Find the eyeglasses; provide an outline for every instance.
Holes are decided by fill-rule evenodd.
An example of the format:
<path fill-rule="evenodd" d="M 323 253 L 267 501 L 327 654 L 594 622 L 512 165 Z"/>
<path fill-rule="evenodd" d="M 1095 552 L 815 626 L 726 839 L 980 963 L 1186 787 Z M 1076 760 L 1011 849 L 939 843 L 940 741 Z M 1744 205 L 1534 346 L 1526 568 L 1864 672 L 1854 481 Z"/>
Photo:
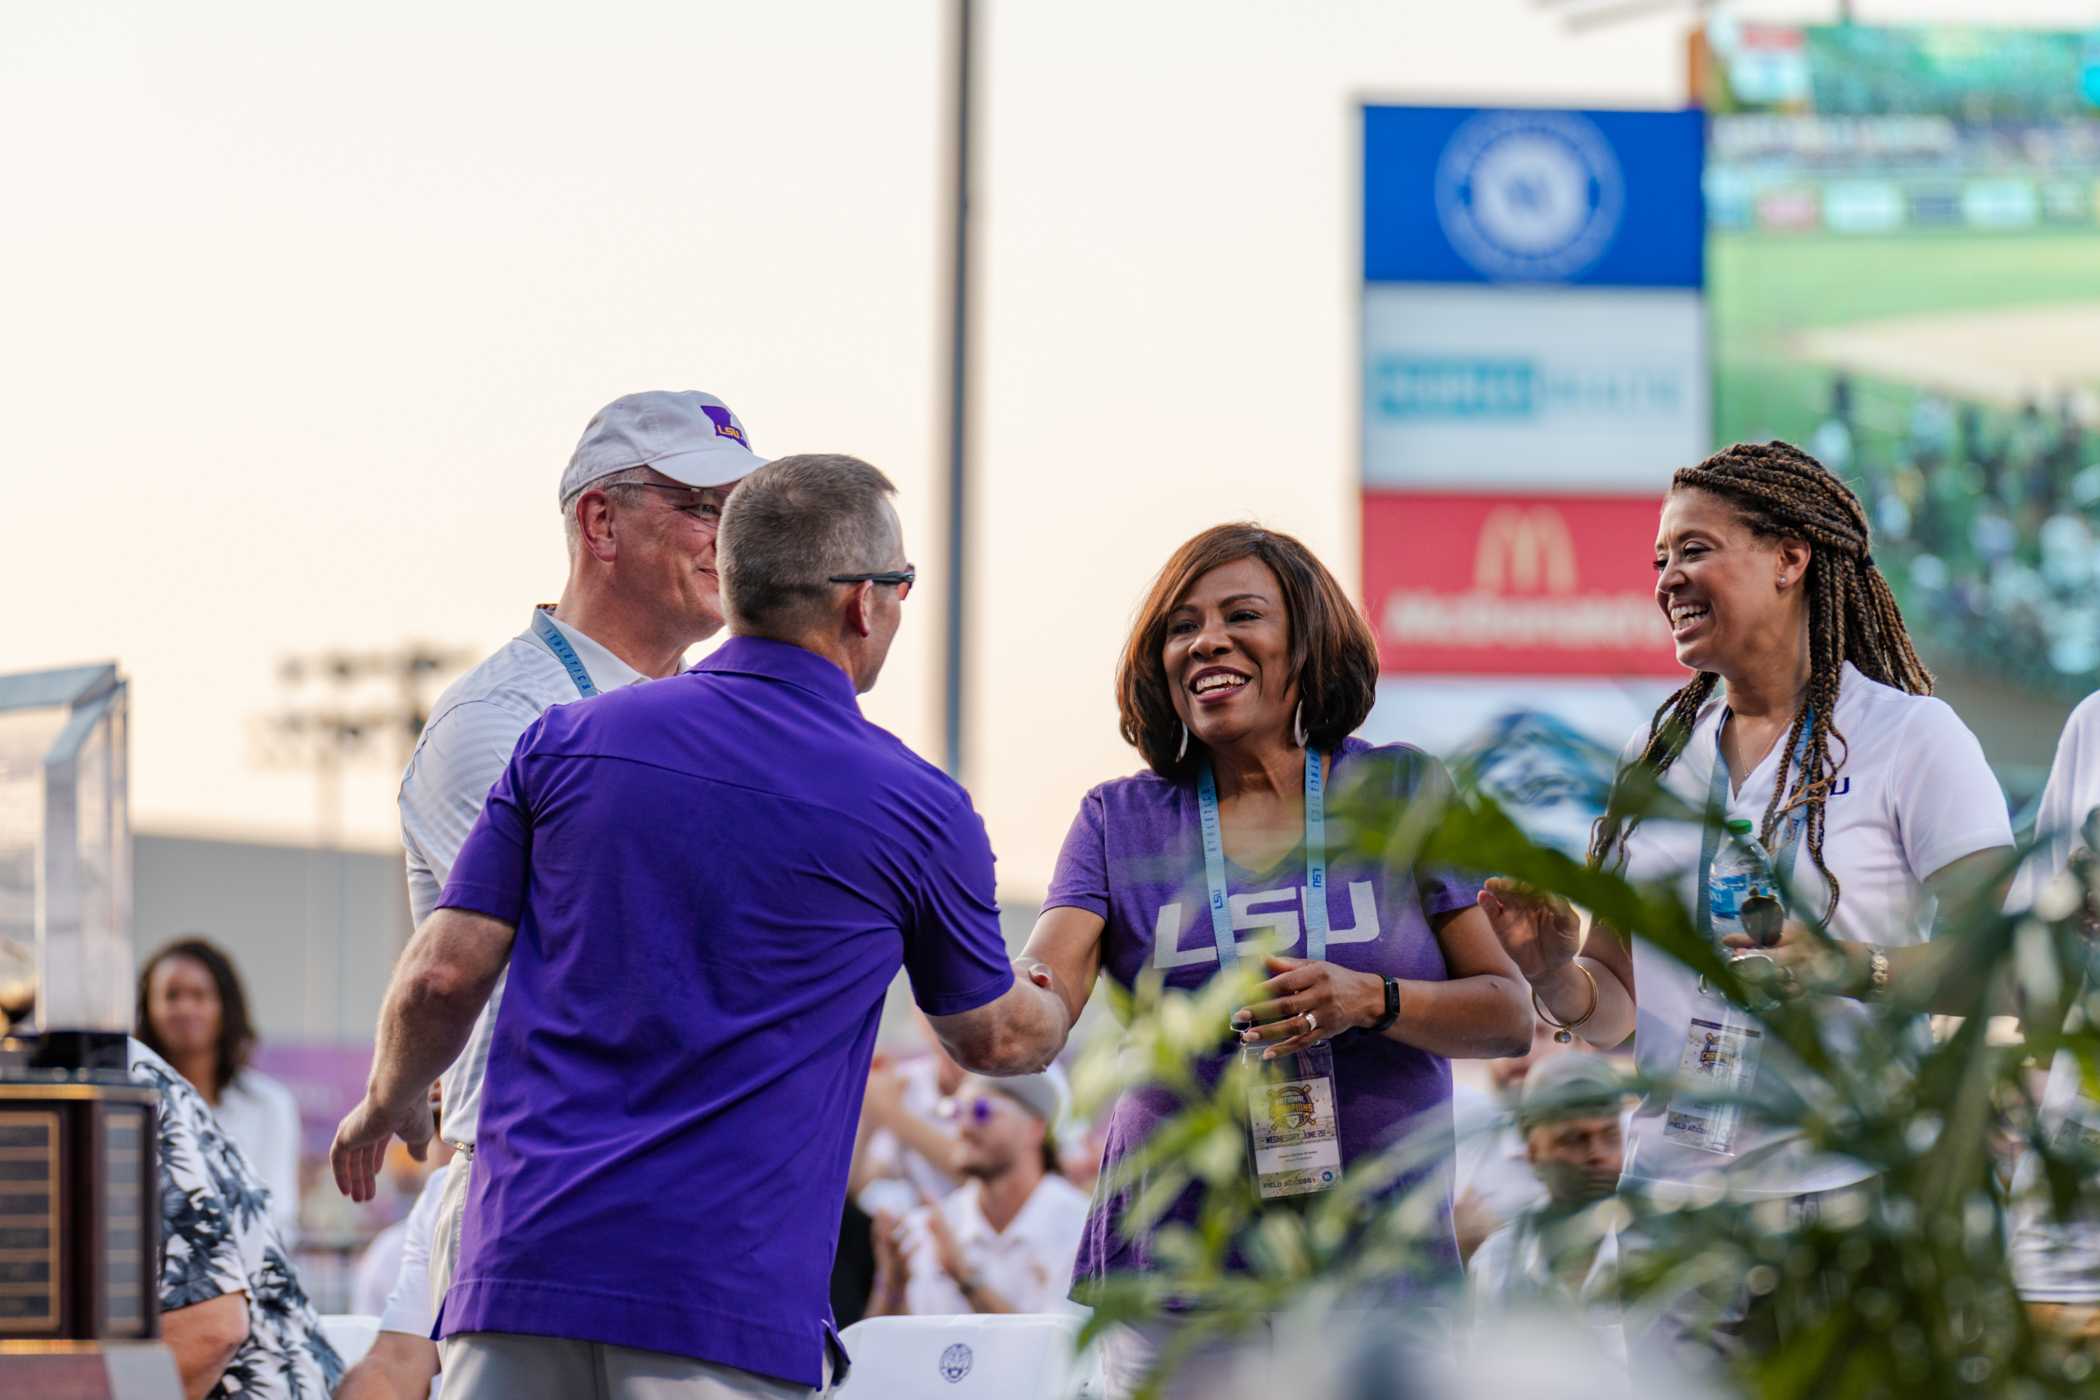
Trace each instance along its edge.
<path fill-rule="evenodd" d="M 615 483 L 611 489 L 630 487 L 677 493 L 690 498 L 683 503 L 673 504 L 673 508 L 703 523 L 712 525 L 719 522 L 722 504 L 715 492 L 674 483 L 642 481 Z"/>
<path fill-rule="evenodd" d="M 869 572 L 833 575 L 828 577 L 828 582 L 836 584 L 851 584 L 864 582 L 897 587 L 900 601 L 907 597 L 916 580 L 915 566 L 908 565 L 902 570 Z"/>

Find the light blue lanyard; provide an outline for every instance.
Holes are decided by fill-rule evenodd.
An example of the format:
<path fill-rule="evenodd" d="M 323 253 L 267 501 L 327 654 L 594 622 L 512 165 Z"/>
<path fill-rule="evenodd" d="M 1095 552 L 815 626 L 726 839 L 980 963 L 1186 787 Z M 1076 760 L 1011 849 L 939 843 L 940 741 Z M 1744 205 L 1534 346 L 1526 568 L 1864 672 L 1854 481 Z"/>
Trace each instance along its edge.
<path fill-rule="evenodd" d="M 1307 749 L 1305 767 L 1305 835 L 1307 880 L 1304 913 L 1307 959 L 1324 961 L 1328 934 L 1322 760 L 1317 751 Z M 1208 889 L 1210 917 L 1221 970 L 1235 962 L 1237 950 L 1228 901 L 1218 797 L 1212 767 L 1206 760 L 1198 774 L 1199 815 Z"/>
<path fill-rule="evenodd" d="M 537 609 L 533 616 L 533 629 L 536 635 L 563 666 L 582 697 L 589 698 L 599 693 L 587 670 L 548 612 Z"/>
<path fill-rule="evenodd" d="M 1710 872 L 1717 853 L 1730 798 L 1727 760 L 1721 736 L 1731 712 L 1724 709 L 1721 724 L 1716 727 L 1714 759 L 1707 804 L 1698 877 L 1697 915 L 1699 932 L 1711 942 L 1712 932 Z M 1790 891 L 1800 842 L 1806 824 L 1806 813 L 1798 810 L 1788 818 L 1781 836 L 1775 872 L 1783 891 Z M 1789 771 L 1799 774 L 1806 755 L 1813 724 L 1813 711 L 1805 718 Z"/>

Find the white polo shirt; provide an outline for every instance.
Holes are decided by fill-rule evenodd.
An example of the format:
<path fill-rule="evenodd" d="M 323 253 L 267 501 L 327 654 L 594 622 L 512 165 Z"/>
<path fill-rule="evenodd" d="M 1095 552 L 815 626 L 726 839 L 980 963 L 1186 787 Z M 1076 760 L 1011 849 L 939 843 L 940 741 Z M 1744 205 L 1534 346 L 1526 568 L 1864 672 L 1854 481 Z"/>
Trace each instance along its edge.
<path fill-rule="evenodd" d="M 2088 1211 L 2066 1222 L 2053 1219 L 2037 1160 L 2026 1154 L 2016 1172 L 2009 1226 L 2009 1245 L 2014 1282 L 2021 1296 L 2034 1301 L 2083 1304 L 2100 1303 L 2100 1215 Z M 2034 907 L 2076 849 L 2086 846 L 2081 834 L 2086 817 L 2100 806 L 2100 693 L 2083 700 L 2067 720 L 2036 815 L 2034 853 L 2023 867 L 2007 906 L 2019 912 Z M 2082 1089 L 2076 1058 L 2061 1053 L 2052 1064 L 2039 1109 L 2045 1133 L 2100 1132 L 2100 1103 Z"/>
<path fill-rule="evenodd" d="M 581 698 L 580 688 L 545 642 L 529 627 L 452 684 L 438 699 L 405 771 L 398 798 L 412 914 L 417 927 L 434 910 L 457 854 L 473 827 L 489 791 L 504 770 L 522 733 L 549 707 Z M 442 1077 L 444 1137 L 459 1146 L 473 1146 L 490 1041 L 507 978 L 499 981 L 474 1027 L 466 1049 Z M 542 610 L 571 647 L 600 693 L 647 679 L 603 646 Z"/>
<path fill-rule="evenodd" d="M 1579 1288 L 1571 1289 L 1553 1272 L 1534 1211 L 1523 1212 L 1486 1239 L 1467 1266 L 1465 1295 L 1474 1327 L 1498 1314 L 1549 1305 L 1574 1313 L 1579 1309 L 1602 1356 L 1623 1367 L 1629 1358 L 1617 1283 L 1620 1258 L 1614 1203 L 1605 1202 L 1562 1223 L 1568 1243 L 1594 1237 L 1594 1253 Z"/>
<path fill-rule="evenodd" d="M 1832 723 L 1844 740 L 1830 746 L 1839 765 L 1825 811 L 1824 858 L 1842 887 L 1829 932 L 1838 939 L 1898 948 L 1928 939 L 1936 907 L 1923 882 L 1962 856 L 2013 844 L 2005 798 L 1974 736 L 1946 703 L 1874 682 L 1845 663 Z M 1715 1154 L 1663 1136 L 1668 1091 L 1659 1089 L 1642 1101 L 1631 1126 L 1626 1177 L 1645 1182 L 1688 1182 L 1721 1173 L 1734 1194 L 1749 1198 L 1793 1196 L 1836 1189 L 1867 1178 L 1872 1170 L 1853 1159 L 1809 1154 L 1799 1136 L 1745 1117 L 1731 1155 Z M 1677 1075 L 1695 1007 L 1712 1008 L 1685 966 L 1636 938 L 1633 955 L 1638 1013 L 1636 1049 L 1641 1074 L 1664 1079 Z M 1677 880 L 1688 907 L 1695 907 L 1702 842 L 1698 823 L 1647 819 L 1629 838 L 1627 876 L 1637 881 Z M 1689 740 L 1667 775 L 1667 788 L 1697 810 L 1705 807 L 1716 760 L 1716 737 L 1726 706 L 1718 693 L 1703 706 Z M 1784 736 L 1727 802 L 1726 816 L 1761 823 L 1777 778 Z M 1793 868 L 1793 884 L 1811 916 L 1821 916 L 1829 890 L 1804 843 Z M 1821 1005 L 1840 1045 L 1872 1015 L 1856 1000 L 1832 997 Z M 1757 1073 L 1759 1096 L 1787 1078 L 1784 1053 L 1768 1045 Z M 1627 746 L 1626 761 L 1636 757 L 1648 739 L 1645 726 Z"/>
<path fill-rule="evenodd" d="M 1070 1311 L 1066 1300 L 1090 1199 L 1060 1175 L 1045 1175 L 1004 1231 L 994 1231 L 980 1208 L 981 1182 L 970 1180 L 938 1204 L 967 1269 L 1020 1313 Z M 940 1267 L 922 1208 L 906 1219 L 905 1256 L 910 1275 L 906 1287 L 906 1308 L 914 1316 L 964 1314 L 975 1311 L 956 1284 Z"/>

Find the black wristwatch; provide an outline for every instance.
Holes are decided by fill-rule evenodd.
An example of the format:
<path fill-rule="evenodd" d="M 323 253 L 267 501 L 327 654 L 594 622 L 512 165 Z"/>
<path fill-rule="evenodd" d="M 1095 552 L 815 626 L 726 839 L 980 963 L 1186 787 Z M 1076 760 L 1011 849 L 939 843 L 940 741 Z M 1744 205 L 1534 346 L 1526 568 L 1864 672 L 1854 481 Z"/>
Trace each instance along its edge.
<path fill-rule="evenodd" d="M 1397 1021 L 1400 1011 L 1400 992 L 1398 980 L 1390 976 L 1384 976 L 1382 980 L 1384 993 L 1384 1013 L 1365 1029 L 1372 1034 L 1382 1034 Z"/>

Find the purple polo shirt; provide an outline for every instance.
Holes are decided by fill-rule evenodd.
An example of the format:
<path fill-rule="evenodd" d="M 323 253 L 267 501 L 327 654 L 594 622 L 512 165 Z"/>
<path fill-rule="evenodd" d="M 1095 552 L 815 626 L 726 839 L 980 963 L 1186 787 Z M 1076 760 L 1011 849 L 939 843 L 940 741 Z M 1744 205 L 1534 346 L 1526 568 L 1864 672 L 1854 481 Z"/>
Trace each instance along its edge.
<path fill-rule="evenodd" d="M 1146 773 L 1100 785 L 1087 794 L 1062 848 L 1045 905 L 1081 908 L 1104 918 L 1103 971 L 1128 990 L 1149 970 L 1172 988 L 1195 990 L 1218 973 L 1218 954 L 1210 920 L 1195 787 Z M 1417 981 L 1446 981 L 1449 972 L 1430 920 L 1474 905 L 1479 884 L 1450 871 L 1402 868 L 1357 854 L 1352 817 L 1363 798 L 1415 806 L 1442 802 L 1452 787 L 1437 760 L 1405 744 L 1378 748 L 1350 738 L 1329 763 L 1327 960 L 1341 967 Z M 1341 1151 L 1345 1168 L 1413 1133 L 1452 1135 L 1450 1066 L 1447 1059 L 1381 1036 L 1352 1031 L 1333 1039 Z M 1126 1090 L 1113 1107 L 1106 1137 L 1103 1171 L 1075 1264 L 1075 1284 L 1153 1268 L 1151 1235 L 1126 1238 L 1123 1216 L 1151 1182 L 1141 1177 L 1118 1192 L 1106 1189 L 1117 1166 L 1182 1106 L 1175 1093 L 1163 1087 Z M 1285 955 L 1304 957 L 1305 856 L 1302 844 L 1264 872 L 1226 861 L 1226 876 L 1236 942 L 1274 929 Z M 1456 1278 L 1457 1254 L 1447 1221 L 1427 1245 L 1434 1271 Z M 1193 1225 L 1201 1212 L 1204 1191 L 1194 1184 L 1180 1194 L 1161 1222 Z M 1214 1085 L 1233 1052 L 1220 1026 L 1220 1051 L 1197 1064 L 1199 1080 Z M 1419 1172 L 1396 1180 L 1385 1198 L 1409 1192 L 1424 1179 Z"/>
<path fill-rule="evenodd" d="M 832 1325 L 827 1296 L 855 1129 L 885 991 L 904 966 L 919 1006 L 937 1017 L 982 1007 L 1011 986 L 986 831 L 961 787 L 860 714 L 852 684 L 836 666 L 798 647 L 736 637 L 684 675 L 552 708 L 526 731 L 452 869 L 441 903 L 516 924 L 507 990 L 495 1024 L 459 1265 L 441 1313 L 440 1335 L 493 1331 L 573 1338 L 682 1355 L 815 1387 Z"/>

